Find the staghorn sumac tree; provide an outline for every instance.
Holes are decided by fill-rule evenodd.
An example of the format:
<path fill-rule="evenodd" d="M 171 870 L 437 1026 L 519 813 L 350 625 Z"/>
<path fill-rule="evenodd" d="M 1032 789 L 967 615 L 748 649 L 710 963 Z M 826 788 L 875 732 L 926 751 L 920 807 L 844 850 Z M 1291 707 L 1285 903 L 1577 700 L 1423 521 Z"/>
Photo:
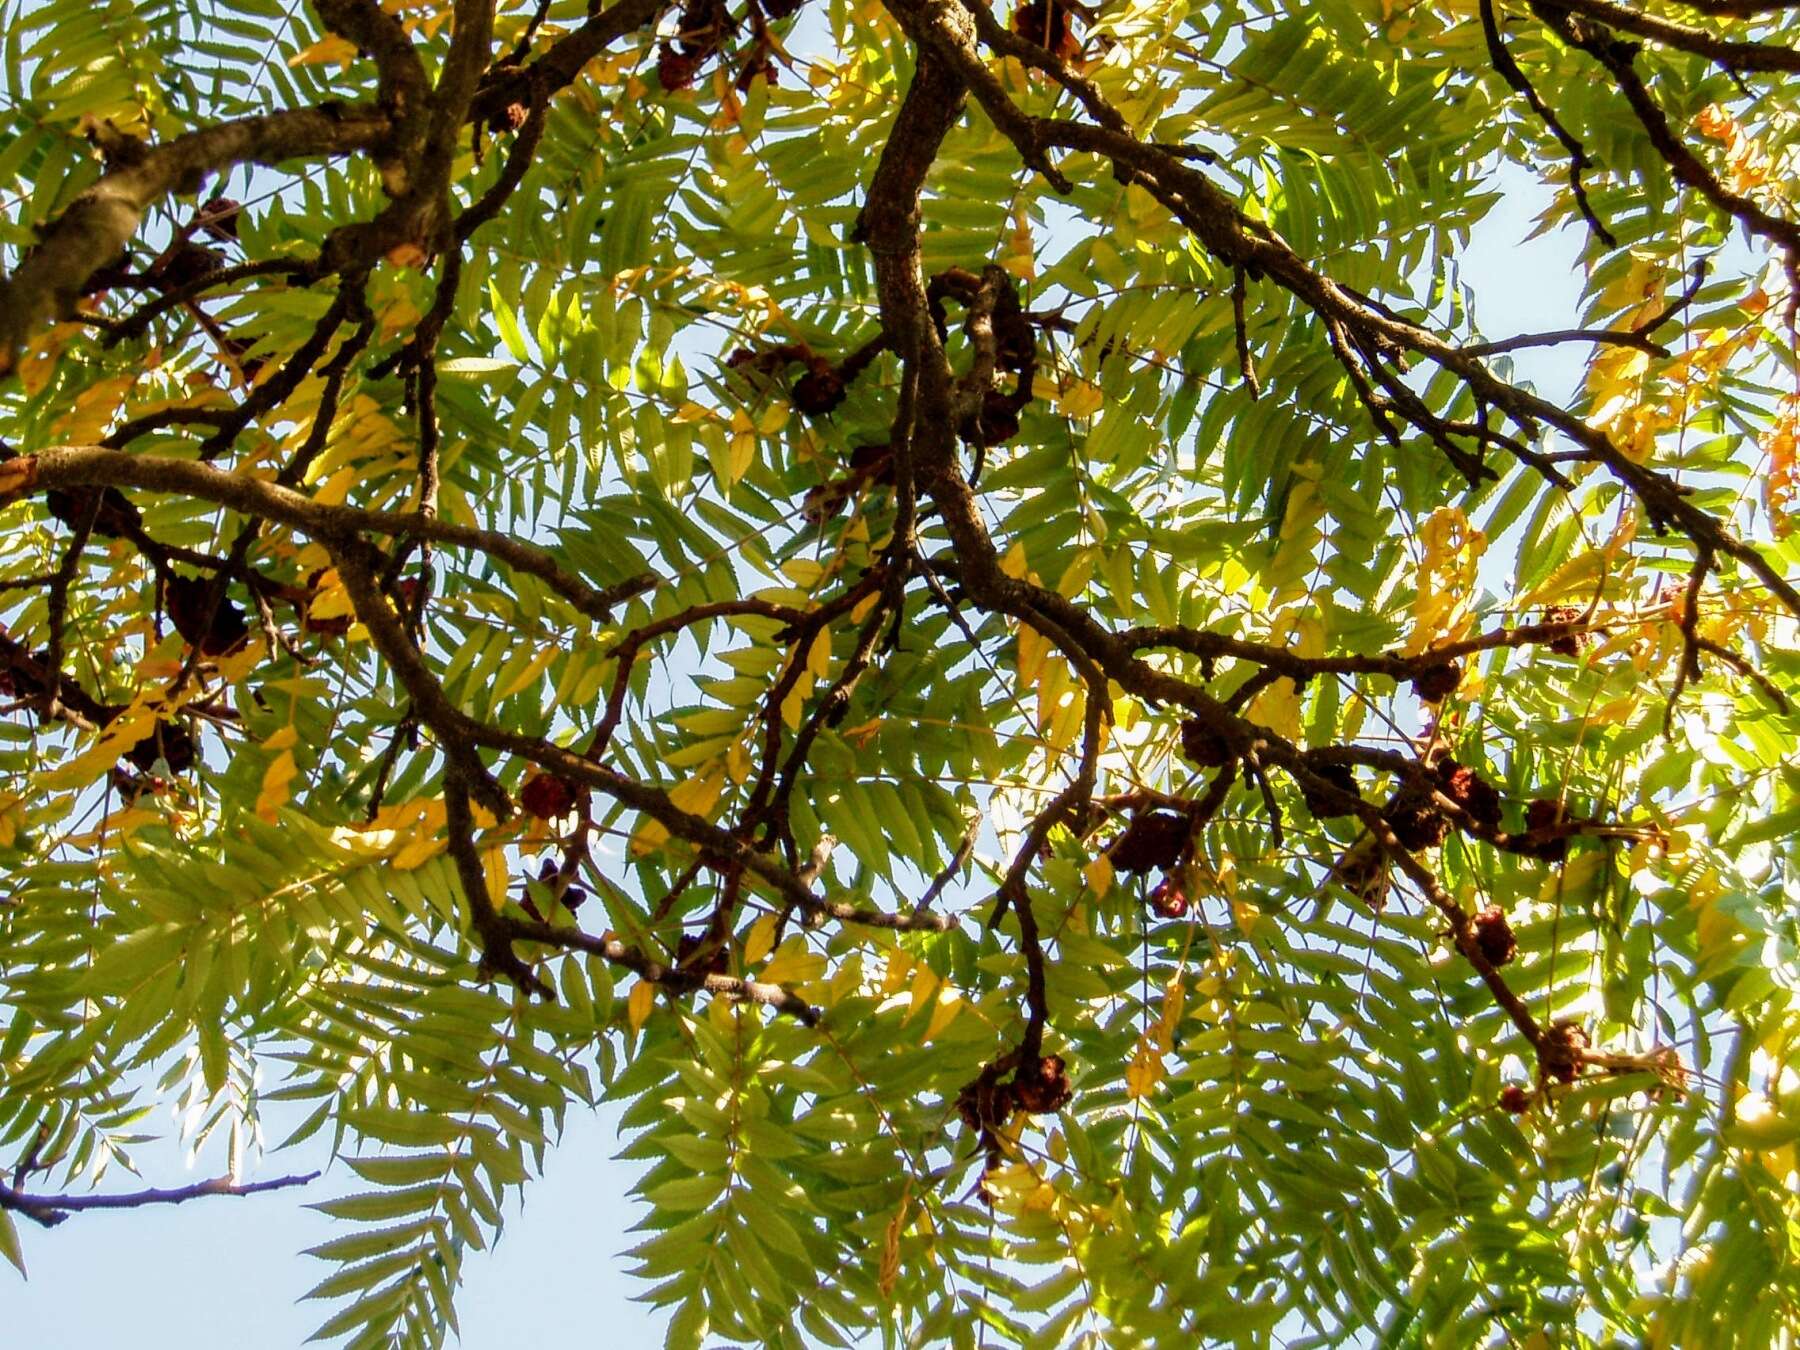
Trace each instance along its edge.
<path fill-rule="evenodd" d="M 1789 4 L 1653 0 L 1215 0 L 1211 3 L 936 0 L 312 0 L 62 0 L 5 8 L 0 448 L 0 858 L 0 1249 L 23 1268 L 39 1224 L 305 1183 L 337 1219 L 324 1335 L 356 1346 L 441 1344 L 459 1276 L 577 1106 L 620 1101 L 650 1216 L 629 1258 L 681 1344 L 1772 1345 L 1800 1335 L 1795 865 L 1796 493 L 1800 21 Z M 1507 193 L 1526 193 L 1583 256 L 1575 278 L 1464 272 L 1471 232 Z M 229 1146 L 224 1176 L 144 1191 L 118 1180 L 144 1108 L 167 1100 Z M 271 1112 L 333 1145 L 326 1176 L 283 1176 L 260 1156 Z M 1528 286 L 1571 327 L 1479 332 L 1482 293 Z M 1551 398 L 1517 373 L 1527 357 L 1575 392 Z"/>

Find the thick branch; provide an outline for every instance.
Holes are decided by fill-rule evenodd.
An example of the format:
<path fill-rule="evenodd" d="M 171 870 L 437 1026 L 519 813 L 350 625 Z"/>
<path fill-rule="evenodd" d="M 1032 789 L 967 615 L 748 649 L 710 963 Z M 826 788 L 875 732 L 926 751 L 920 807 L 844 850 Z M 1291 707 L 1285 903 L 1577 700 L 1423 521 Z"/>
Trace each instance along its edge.
<path fill-rule="evenodd" d="M 107 173 L 58 217 L 13 275 L 0 283 L 0 377 L 12 371 L 22 346 L 37 329 L 69 312 L 92 274 L 122 253 L 139 228 L 144 212 L 160 198 L 207 173 L 248 161 L 274 165 L 286 160 L 371 150 L 392 133 L 392 119 L 381 109 L 359 106 L 300 110 L 247 118 L 194 132 L 147 150 L 136 162 Z"/>

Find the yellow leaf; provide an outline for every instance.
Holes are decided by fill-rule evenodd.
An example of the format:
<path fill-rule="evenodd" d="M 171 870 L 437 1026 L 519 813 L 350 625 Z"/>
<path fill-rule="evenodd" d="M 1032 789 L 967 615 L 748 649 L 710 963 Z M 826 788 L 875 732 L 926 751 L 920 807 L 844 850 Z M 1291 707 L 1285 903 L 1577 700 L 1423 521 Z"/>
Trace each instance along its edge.
<path fill-rule="evenodd" d="M 795 558 L 781 564 L 781 571 L 794 585 L 809 590 L 816 586 L 825 574 L 824 565 L 812 559 L 802 558 Z"/>
<path fill-rule="evenodd" d="M 1035 244 L 1029 216 L 1025 208 L 1021 206 L 1014 212 L 1014 227 L 1007 240 L 1001 264 L 1009 274 L 1029 282 L 1036 278 L 1035 255 Z"/>
<path fill-rule="evenodd" d="M 264 741 L 264 749 L 279 750 L 291 747 L 297 743 L 298 735 L 297 728 L 290 723 L 273 733 Z"/>
<path fill-rule="evenodd" d="M 1105 399 L 1101 390 L 1089 381 L 1075 380 L 1057 399 L 1057 411 L 1063 415 L 1073 418 L 1090 417 L 1104 406 Z"/>
<path fill-rule="evenodd" d="M 291 783 L 298 771 L 292 750 L 283 749 L 265 771 L 255 807 L 256 814 L 266 822 L 273 824 L 277 821 L 280 809 L 290 798 Z"/>
<path fill-rule="evenodd" d="M 509 879 L 504 847 L 496 846 L 483 851 L 482 858 L 487 897 L 494 909 L 498 910 L 504 905 L 507 895 Z"/>
<path fill-rule="evenodd" d="M 878 1288 L 883 1300 L 891 1299 L 899 1272 L 900 1238 L 910 1205 L 910 1180 L 903 1192 L 899 1207 L 886 1227 L 878 1277 Z"/>
<path fill-rule="evenodd" d="M 790 414 L 790 407 L 784 400 L 772 403 L 759 414 L 756 420 L 756 430 L 763 435 L 771 435 L 780 430 L 787 424 Z"/>
<path fill-rule="evenodd" d="M 725 759 L 725 768 L 727 775 L 734 784 L 741 784 L 747 781 L 753 766 L 749 751 L 742 741 L 733 741 L 727 749 Z"/>
<path fill-rule="evenodd" d="M 757 920 L 752 926 L 744 942 L 743 957 L 746 967 L 758 963 L 772 950 L 779 916 L 768 914 Z"/>
<path fill-rule="evenodd" d="M 1084 878 L 1097 899 L 1103 899 L 1111 888 L 1114 878 L 1114 869 L 1108 855 L 1102 854 L 1094 858 L 1084 869 Z"/>
<path fill-rule="evenodd" d="M 633 857 L 639 857 L 654 851 L 662 846 L 671 837 L 668 828 L 655 818 L 646 816 L 633 834 L 629 842 L 628 851 Z"/>
<path fill-rule="evenodd" d="M 1291 741 L 1299 739 L 1302 733 L 1302 702 L 1298 687 L 1292 679 L 1282 678 L 1259 693 L 1253 700 L 1246 714 L 1254 722 Z"/>
<path fill-rule="evenodd" d="M 308 616 L 315 620 L 325 620 L 353 615 L 354 611 L 351 600 L 335 568 L 328 568 L 319 577 L 314 587 L 314 595 L 308 606 Z"/>
<path fill-rule="evenodd" d="M 722 793 L 724 781 L 723 766 L 715 765 L 702 774 L 678 785 L 669 792 L 670 803 L 686 812 L 703 816 L 709 813 L 717 803 Z"/>
<path fill-rule="evenodd" d="M 1461 508 L 1448 506 L 1436 510 L 1419 530 L 1424 549 L 1413 607 L 1414 627 L 1405 645 L 1406 655 L 1418 655 L 1441 639 L 1452 640 L 1462 635 L 1472 618 L 1471 602 L 1475 592 L 1478 562 L 1488 543 L 1484 534 L 1470 526 Z"/>
<path fill-rule="evenodd" d="M 653 1008 L 655 995 L 655 986 L 648 981 L 639 980 L 633 987 L 628 997 L 627 1008 L 627 1018 L 630 1029 L 633 1033 L 638 1032 L 647 1020 Z"/>
<path fill-rule="evenodd" d="M 784 725 L 791 731 L 797 731 L 801 723 L 805 700 L 810 692 L 810 680 L 806 679 L 796 683 L 783 700 L 780 711 Z"/>
<path fill-rule="evenodd" d="M 1005 575 L 1016 580 L 1023 579 L 1027 572 L 1027 562 L 1025 550 L 1022 541 L 1015 541 L 1011 546 L 1001 562 L 1001 569 Z"/>
<path fill-rule="evenodd" d="M 941 982 L 935 973 L 927 966 L 921 964 L 915 969 L 909 995 L 909 1005 L 905 1021 L 911 1021 L 919 1012 L 930 1004 Z"/>
<path fill-rule="evenodd" d="M 743 477 L 755 461 L 756 453 L 756 440 L 753 434 L 745 431 L 731 435 L 728 446 L 727 473 L 727 487 L 733 485 Z"/>
<path fill-rule="evenodd" d="M 1018 637 L 1018 676 L 1021 689 L 1033 689 L 1039 684 L 1050 649 L 1049 640 L 1028 625 L 1020 623 Z"/>
<path fill-rule="evenodd" d="M 807 658 L 807 670 L 815 679 L 822 679 L 829 675 L 831 663 L 831 641 L 828 627 L 822 627 L 812 642 Z"/>
<path fill-rule="evenodd" d="M 18 374 L 25 392 L 32 397 L 39 393 L 48 385 L 64 347 L 71 336 L 80 331 L 80 325 L 72 323 L 57 325 L 33 338 L 27 345 L 19 360 Z"/>
<path fill-rule="evenodd" d="M 415 870 L 443 850 L 444 842 L 435 836 L 421 835 L 412 839 L 395 854 L 391 860 L 392 866 L 401 871 Z"/>
<path fill-rule="evenodd" d="M 725 776 L 723 762 L 715 761 L 704 772 L 677 785 L 668 794 L 671 805 L 691 814 L 705 816 L 713 809 L 722 793 Z M 662 846 L 670 837 L 670 831 L 663 823 L 646 815 L 629 841 L 629 852 L 634 856 L 642 856 Z"/>
<path fill-rule="evenodd" d="M 495 695 L 496 702 L 513 696 L 536 681 L 555 657 L 562 649 L 555 646 L 547 646 L 536 654 L 526 666 Z"/>
<path fill-rule="evenodd" d="M 216 658 L 215 668 L 220 679 L 229 685 L 240 682 L 261 665 L 267 653 L 267 645 L 259 635 L 232 653 Z M 196 695 L 203 691 L 200 685 L 194 684 L 193 691 Z"/>
<path fill-rule="evenodd" d="M 1126 1068 L 1126 1082 L 1129 1099 L 1137 1099 L 1149 1096 L 1153 1093 L 1164 1077 L 1163 1054 L 1146 1036 L 1140 1040 L 1132 1060 Z"/>
<path fill-rule="evenodd" d="M 71 409 L 52 424 L 56 438 L 66 444 L 84 444 L 99 440 L 110 426 L 137 378 L 136 372 L 96 382 L 76 396 Z"/>
<path fill-rule="evenodd" d="M 914 965 L 912 958 L 903 949 L 895 948 L 885 953 L 883 978 L 880 988 L 883 999 L 894 997 L 907 982 L 907 978 Z"/>
<path fill-rule="evenodd" d="M 291 68 L 305 65 L 324 64 L 349 65 L 359 57 L 359 49 L 356 43 L 336 35 L 328 36 L 288 58 L 287 65 Z"/>
<path fill-rule="evenodd" d="M 1100 556 L 1100 551 L 1091 545 L 1078 550 L 1056 586 L 1057 592 L 1067 598 L 1074 599 L 1080 595 L 1094 575 Z"/>
<path fill-rule="evenodd" d="M 946 984 L 939 989 L 933 1012 L 921 1042 L 928 1043 L 941 1033 L 953 1021 L 963 1005 L 961 993 Z"/>
<path fill-rule="evenodd" d="M 827 963 L 825 958 L 808 950 L 804 938 L 796 933 L 785 941 L 761 972 L 760 979 L 772 983 L 802 983 L 819 978 L 825 973 Z"/>
<path fill-rule="evenodd" d="M 1172 1051 L 1175 1032 L 1179 1025 L 1185 1006 L 1185 987 L 1178 975 L 1166 985 L 1159 1021 L 1153 1030 L 1155 1042 L 1160 1051 L 1166 1054 Z"/>

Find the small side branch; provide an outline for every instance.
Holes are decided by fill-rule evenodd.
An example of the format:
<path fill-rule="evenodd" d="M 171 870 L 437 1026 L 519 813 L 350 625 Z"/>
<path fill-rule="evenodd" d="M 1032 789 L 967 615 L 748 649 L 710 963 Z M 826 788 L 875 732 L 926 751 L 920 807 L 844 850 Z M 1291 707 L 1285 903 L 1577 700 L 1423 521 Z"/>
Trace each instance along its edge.
<path fill-rule="evenodd" d="M 223 1176 L 176 1188 L 150 1189 L 123 1194 L 59 1195 L 34 1194 L 0 1182 L 0 1209 L 17 1213 L 46 1227 L 54 1227 L 76 1213 L 100 1210 L 134 1209 L 157 1204 L 177 1204 L 207 1196 L 244 1196 L 307 1185 L 322 1174 L 315 1171 L 255 1182 L 239 1183 Z"/>

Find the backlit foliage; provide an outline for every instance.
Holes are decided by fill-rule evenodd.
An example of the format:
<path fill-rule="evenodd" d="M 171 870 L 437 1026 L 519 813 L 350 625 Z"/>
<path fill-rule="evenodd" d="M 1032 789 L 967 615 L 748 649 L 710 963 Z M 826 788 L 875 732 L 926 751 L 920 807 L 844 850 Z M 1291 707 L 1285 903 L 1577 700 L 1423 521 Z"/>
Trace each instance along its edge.
<path fill-rule="evenodd" d="M 455 1330 L 455 1291 L 574 1110 L 617 1102 L 647 1216 L 624 1256 L 680 1345 L 1775 1345 L 1800 1336 L 1800 956 L 1788 873 L 1800 811 L 1797 275 L 1800 27 L 1786 4 L 1644 0 L 1026 0 L 614 0 L 18 0 L 0 7 L 0 413 L 0 1249 L 23 1270 L 44 1226 L 113 1194 L 153 1233 L 161 1178 L 122 1179 L 134 1143 L 173 1106 L 235 1190 L 277 1185 L 282 1137 L 331 1151 L 311 1190 L 342 1231 L 319 1248 L 322 1336 L 352 1346 L 438 1346 Z M 1512 193 L 1582 250 L 1574 277 L 1464 266 L 1473 231 Z M 1541 296 L 1546 333 L 1481 332 L 1484 294 Z"/>

